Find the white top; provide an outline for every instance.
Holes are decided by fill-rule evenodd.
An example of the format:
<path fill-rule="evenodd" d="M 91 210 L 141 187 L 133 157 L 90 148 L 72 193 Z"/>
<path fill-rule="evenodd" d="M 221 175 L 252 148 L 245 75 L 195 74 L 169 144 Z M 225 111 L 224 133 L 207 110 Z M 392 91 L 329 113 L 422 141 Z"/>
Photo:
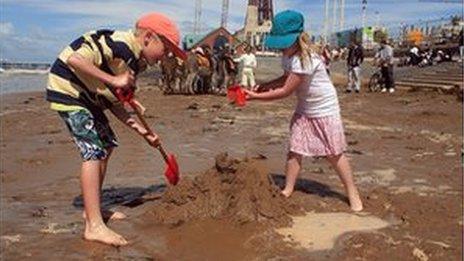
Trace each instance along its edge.
<path fill-rule="evenodd" d="M 387 45 L 386 45 L 380 50 L 379 54 L 381 59 L 390 64 L 393 64 L 393 48 L 391 46 Z"/>
<path fill-rule="evenodd" d="M 236 62 L 238 62 L 242 63 L 244 69 L 245 68 L 256 68 L 257 64 L 256 58 L 254 54 L 252 53 L 249 54 L 245 53 L 246 54 L 242 54 L 239 58 L 233 60 Z"/>
<path fill-rule="evenodd" d="M 299 56 L 295 55 L 291 57 L 287 57 L 283 56 L 282 61 L 283 70 L 290 73 L 302 74 L 309 75 L 306 78 L 296 90 L 297 104 L 295 113 L 305 115 L 313 118 L 330 116 L 339 114 L 340 112 L 336 90 L 331 81 L 326 71 L 325 66 L 319 55 L 312 54 L 310 63 L 308 61 L 307 68 L 303 68 Z"/>

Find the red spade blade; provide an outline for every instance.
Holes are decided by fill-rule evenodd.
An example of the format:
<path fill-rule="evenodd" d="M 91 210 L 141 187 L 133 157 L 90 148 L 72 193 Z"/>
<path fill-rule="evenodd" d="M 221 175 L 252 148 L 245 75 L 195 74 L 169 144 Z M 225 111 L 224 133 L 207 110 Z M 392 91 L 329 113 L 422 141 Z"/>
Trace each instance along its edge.
<path fill-rule="evenodd" d="M 169 154 L 165 172 L 165 176 L 170 184 L 175 185 L 178 183 L 179 179 L 179 170 L 178 165 L 174 154 Z"/>

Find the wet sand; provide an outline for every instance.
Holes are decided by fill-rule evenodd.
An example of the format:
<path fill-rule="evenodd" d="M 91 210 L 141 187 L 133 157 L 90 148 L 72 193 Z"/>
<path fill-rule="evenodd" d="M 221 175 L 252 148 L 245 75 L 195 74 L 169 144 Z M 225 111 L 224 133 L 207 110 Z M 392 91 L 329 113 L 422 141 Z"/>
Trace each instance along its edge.
<path fill-rule="evenodd" d="M 1 110 L 1 253 L 4 260 L 153 260 L 264 260 L 268 259 L 303 260 L 411 260 L 426 256 L 431 260 L 459 260 L 462 256 L 462 172 L 461 159 L 462 130 L 461 117 L 462 105 L 454 96 L 428 92 L 408 92 L 400 89 L 393 95 L 377 93 L 345 94 L 339 85 L 339 95 L 349 148 L 348 152 L 365 205 L 364 212 L 356 216 L 350 212 L 343 189 L 335 173 L 323 159 L 305 159 L 296 192 L 288 201 L 301 207 L 306 214 L 294 217 L 293 230 L 291 225 L 282 234 L 277 226 L 251 221 L 240 225 L 227 218 L 198 218 L 178 225 L 162 224 L 148 218 L 146 214 L 162 205 L 162 195 L 166 188 L 163 178 L 164 164 L 159 154 L 146 145 L 141 139 L 110 116 L 120 142 L 110 162 L 103 195 L 103 206 L 123 211 L 130 216 L 127 220 L 110 222 L 109 226 L 127 237 L 131 242 L 130 246 L 119 249 L 82 240 L 83 223 L 81 218 L 82 204 L 79 186 L 80 158 L 64 125 L 56 114 L 48 109 L 41 92 L 2 95 Z M 252 102 L 242 109 L 228 105 L 224 96 L 163 96 L 150 78 L 141 82 L 140 99 L 147 108 L 147 119 L 159 134 L 167 149 L 177 154 L 183 177 L 193 178 L 215 166 L 215 155 L 225 151 L 236 158 L 261 157 L 275 184 L 282 187 L 288 125 L 294 105 L 294 97 L 275 102 L 261 103 Z M 315 247 L 312 237 L 318 239 L 318 244 L 329 238 L 324 247 Z M 276 70 L 263 76 L 258 72 L 259 80 L 279 73 L 276 65 Z M 325 222 L 320 222 L 317 215 L 323 216 Z M 335 224 L 343 227 L 337 231 Z M 337 85 L 344 79 L 339 77 Z"/>

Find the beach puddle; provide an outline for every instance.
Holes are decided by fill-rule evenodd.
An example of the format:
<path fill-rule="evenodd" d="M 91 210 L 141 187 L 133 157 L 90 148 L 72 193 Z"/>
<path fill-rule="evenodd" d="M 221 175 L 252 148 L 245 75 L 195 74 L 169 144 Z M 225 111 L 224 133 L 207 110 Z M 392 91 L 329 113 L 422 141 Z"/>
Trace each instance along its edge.
<path fill-rule="evenodd" d="M 333 248 L 338 238 L 345 233 L 350 232 L 362 232 L 375 230 L 387 227 L 389 223 L 379 218 L 372 216 L 359 216 L 354 214 L 342 213 L 308 213 L 304 216 L 299 216 L 293 217 L 293 224 L 291 227 L 276 229 L 276 232 L 285 237 L 285 241 L 298 244 L 299 246 L 311 251 L 315 251 L 328 250 Z"/>

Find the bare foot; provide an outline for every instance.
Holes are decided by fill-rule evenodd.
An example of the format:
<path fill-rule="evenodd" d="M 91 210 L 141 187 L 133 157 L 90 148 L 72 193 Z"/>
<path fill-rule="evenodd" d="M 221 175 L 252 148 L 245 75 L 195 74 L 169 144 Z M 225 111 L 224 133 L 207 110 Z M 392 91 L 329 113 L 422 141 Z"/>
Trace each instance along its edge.
<path fill-rule="evenodd" d="M 85 239 L 91 241 L 95 241 L 110 245 L 117 246 L 123 246 L 128 244 L 127 240 L 107 227 L 103 223 L 99 225 L 94 226 L 88 225 L 86 222 L 86 226 L 84 236 Z"/>
<path fill-rule="evenodd" d="M 281 191 L 281 194 L 287 198 L 289 198 L 291 196 L 292 192 L 292 191 L 284 189 L 284 190 Z"/>
<path fill-rule="evenodd" d="M 103 216 L 107 215 L 109 218 L 109 220 L 122 220 L 127 218 L 127 215 L 121 212 L 117 211 L 113 211 L 105 210 L 107 211 L 103 211 Z"/>
<path fill-rule="evenodd" d="M 358 212 L 363 210 L 363 205 L 360 197 L 358 192 L 357 191 L 354 193 L 352 193 L 348 195 L 350 205 L 351 209 L 355 212 Z"/>
<path fill-rule="evenodd" d="M 126 216 L 124 213 L 117 211 L 106 210 L 102 210 L 101 212 L 102 214 L 102 218 L 105 220 L 122 220 L 127 218 L 127 214 Z M 85 211 L 83 211 L 82 216 L 85 220 L 86 219 L 86 215 Z"/>

